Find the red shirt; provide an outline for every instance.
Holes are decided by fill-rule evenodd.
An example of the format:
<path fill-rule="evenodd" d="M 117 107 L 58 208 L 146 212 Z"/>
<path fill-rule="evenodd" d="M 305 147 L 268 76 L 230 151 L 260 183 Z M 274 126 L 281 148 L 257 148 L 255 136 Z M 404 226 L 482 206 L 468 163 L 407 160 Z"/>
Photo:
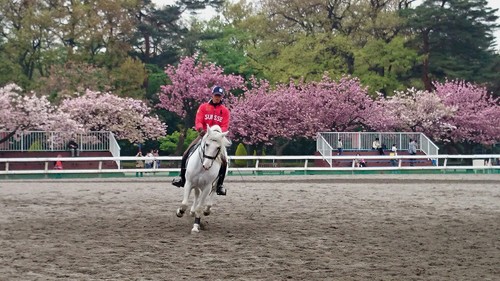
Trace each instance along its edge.
<path fill-rule="evenodd" d="M 201 105 L 198 109 L 196 116 L 195 125 L 195 129 L 197 130 L 201 129 L 206 130 L 207 126 L 219 125 L 224 133 L 225 132 L 228 131 L 230 115 L 229 111 L 222 103 L 214 104 L 210 101 Z"/>
<path fill-rule="evenodd" d="M 56 162 L 56 163 L 54 167 L 54 169 L 61 170 L 63 169 L 63 166 L 61 161 L 59 160 L 57 161 Z"/>

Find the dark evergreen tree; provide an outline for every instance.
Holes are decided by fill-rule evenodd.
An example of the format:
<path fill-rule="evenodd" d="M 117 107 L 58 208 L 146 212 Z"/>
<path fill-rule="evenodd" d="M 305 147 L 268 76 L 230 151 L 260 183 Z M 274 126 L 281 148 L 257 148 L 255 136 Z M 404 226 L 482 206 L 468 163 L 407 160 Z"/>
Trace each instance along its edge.
<path fill-rule="evenodd" d="M 492 70 L 496 55 L 493 50 L 494 44 L 493 29 L 499 26 L 495 21 L 499 18 L 495 14 L 498 9 L 493 9 L 487 6 L 487 0 L 426 0 L 416 8 L 402 10 L 402 16 L 406 17 L 409 29 L 417 35 L 414 44 L 423 56 L 421 71 L 422 80 L 427 90 L 432 90 L 432 80 L 441 80 L 445 78 L 457 78 L 482 83 L 493 81 L 500 79 L 499 73 Z"/>
<path fill-rule="evenodd" d="M 134 55 L 138 57 L 145 63 L 150 64 L 154 64 L 162 68 L 169 64 L 175 64 L 178 60 L 180 55 L 192 55 L 190 48 L 192 41 L 197 42 L 199 39 L 196 31 L 192 32 L 184 25 L 181 19 L 184 13 L 188 13 L 195 14 L 209 6 L 218 9 L 223 4 L 224 0 L 179 0 L 173 5 L 167 5 L 159 9 L 155 7 L 151 0 L 143 0 L 140 10 L 136 11 L 137 25 L 137 30 L 133 39 Z"/>
<path fill-rule="evenodd" d="M 162 68 L 169 64 L 175 63 L 178 59 L 179 51 L 179 43 L 184 35 L 188 30 L 180 25 L 180 20 L 182 13 L 180 6 L 166 6 L 157 10 L 150 0 L 144 0 L 143 4 L 140 10 L 136 11 L 136 16 L 138 21 L 137 28 L 132 44 L 134 48 L 133 54 L 139 58 L 145 63 L 150 64 L 154 64 Z"/>

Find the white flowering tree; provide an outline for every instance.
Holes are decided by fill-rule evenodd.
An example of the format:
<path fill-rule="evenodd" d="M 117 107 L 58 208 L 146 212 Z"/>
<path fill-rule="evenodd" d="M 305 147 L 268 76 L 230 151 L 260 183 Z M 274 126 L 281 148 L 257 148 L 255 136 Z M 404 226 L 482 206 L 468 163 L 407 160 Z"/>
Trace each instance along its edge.
<path fill-rule="evenodd" d="M 37 130 L 46 131 L 53 130 L 73 132 L 81 131 L 83 127 L 66 113 L 60 112 L 57 108 L 51 104 L 45 96 L 38 97 L 35 93 L 29 93 L 25 94 L 21 88 L 13 83 L 0 88 L 0 131 L 6 131 L 8 133 L 0 137 L 0 143 L 7 141 L 11 137 L 15 135 L 19 132 L 30 130 Z"/>
<path fill-rule="evenodd" d="M 150 115 L 151 109 L 142 101 L 131 98 L 122 98 L 110 93 L 104 93 L 91 91 L 87 90 L 85 94 L 79 97 L 67 99 L 63 100 L 59 108 L 63 114 L 67 114 L 87 131 L 112 131 L 118 139 L 125 139 L 134 142 L 140 143 L 147 139 L 155 139 L 166 135 L 166 125 L 155 116 Z"/>

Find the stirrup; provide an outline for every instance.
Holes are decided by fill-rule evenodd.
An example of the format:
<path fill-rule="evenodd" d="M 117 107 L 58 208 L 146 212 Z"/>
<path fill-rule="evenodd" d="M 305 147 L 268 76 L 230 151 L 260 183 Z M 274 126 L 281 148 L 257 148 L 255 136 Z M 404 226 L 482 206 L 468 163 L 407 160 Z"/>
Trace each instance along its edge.
<path fill-rule="evenodd" d="M 223 185 L 219 185 L 218 187 L 217 185 L 216 194 L 218 195 L 225 196 L 227 192 L 226 191 L 226 190 Z"/>
<path fill-rule="evenodd" d="M 181 177 L 177 177 L 172 180 L 172 185 L 173 185 L 180 188 L 180 187 L 184 187 L 184 182 L 183 182 Z"/>

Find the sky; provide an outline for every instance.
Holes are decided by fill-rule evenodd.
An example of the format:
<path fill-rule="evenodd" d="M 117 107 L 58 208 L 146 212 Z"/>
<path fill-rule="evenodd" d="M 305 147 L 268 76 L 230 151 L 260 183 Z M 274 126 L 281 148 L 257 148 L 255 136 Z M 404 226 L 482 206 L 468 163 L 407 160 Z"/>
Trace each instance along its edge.
<path fill-rule="evenodd" d="M 488 6 L 495 9 L 499 9 L 499 12 L 498 10 L 496 15 L 500 17 L 500 0 L 488 0 Z M 208 8 L 204 13 L 200 15 L 201 19 L 207 20 L 212 17 L 215 13 L 216 12 L 212 9 Z M 159 7 L 169 4 L 173 4 L 177 1 L 173 0 L 152 0 L 152 2 L 156 4 Z M 497 44 L 496 48 L 500 53 L 500 28 L 499 28 L 493 32 L 496 39 Z M 500 19 L 498 19 L 496 23 L 500 25 Z M 422 1 L 418 0 L 417 1 L 417 3 Z"/>

